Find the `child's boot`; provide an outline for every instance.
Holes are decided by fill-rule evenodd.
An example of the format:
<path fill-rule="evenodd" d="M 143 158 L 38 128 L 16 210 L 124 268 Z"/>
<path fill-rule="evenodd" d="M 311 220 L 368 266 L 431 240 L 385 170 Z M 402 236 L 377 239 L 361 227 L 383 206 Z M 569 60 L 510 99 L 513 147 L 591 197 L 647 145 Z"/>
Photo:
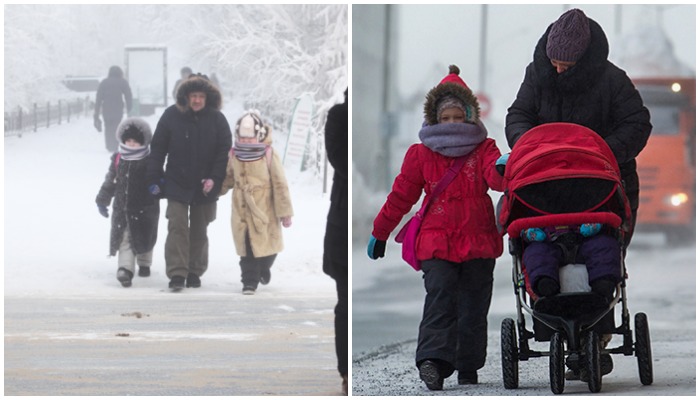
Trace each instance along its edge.
<path fill-rule="evenodd" d="M 122 283 L 120 284 L 124 287 L 129 287 L 132 285 L 133 273 L 125 268 L 121 267 L 120 269 L 119 267 L 117 274 L 117 279 Z"/>
<path fill-rule="evenodd" d="M 422 362 L 419 368 L 419 374 L 420 378 L 426 385 L 430 390 L 442 390 L 443 388 L 444 378 L 441 376 L 438 364 L 430 360 L 425 360 L 427 361 Z"/>
<path fill-rule="evenodd" d="M 560 292 L 560 286 L 558 282 L 554 279 L 550 277 L 544 276 L 537 281 L 536 286 L 535 292 L 540 296 L 544 297 L 548 297 L 553 296 Z"/>
<path fill-rule="evenodd" d="M 139 266 L 138 275 L 138 276 L 143 277 L 149 277 L 150 275 L 150 267 L 148 266 Z"/>
<path fill-rule="evenodd" d="M 477 371 L 459 371 L 458 374 L 458 384 L 462 385 L 471 384 L 478 384 L 478 376 Z"/>

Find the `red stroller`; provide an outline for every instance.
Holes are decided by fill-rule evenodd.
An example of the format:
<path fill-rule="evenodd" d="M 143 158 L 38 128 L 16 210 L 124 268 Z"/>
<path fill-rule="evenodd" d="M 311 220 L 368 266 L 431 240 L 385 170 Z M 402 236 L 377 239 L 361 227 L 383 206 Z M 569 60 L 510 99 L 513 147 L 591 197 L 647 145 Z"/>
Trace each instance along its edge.
<path fill-rule="evenodd" d="M 630 207 L 621 184 L 619 168 L 612 152 L 604 140 L 589 128 L 569 123 L 549 123 L 534 128 L 525 133 L 513 148 L 505 169 L 504 182 L 505 190 L 498 207 L 498 223 L 503 232 L 508 234 L 509 250 L 513 260 L 513 282 L 517 303 L 517 322 L 509 318 L 502 321 L 501 332 L 501 354 L 504 386 L 508 389 L 518 388 L 518 362 L 548 355 L 551 391 L 557 395 L 564 391 L 565 365 L 581 376 L 591 392 L 599 392 L 601 388 L 601 355 L 613 354 L 636 355 L 641 383 L 649 386 L 653 380 L 650 338 L 646 315 L 640 312 L 634 316 L 635 340 L 633 341 L 626 296 L 626 272 L 623 252 L 620 265 L 622 282 L 616 286 L 614 299 L 610 302 L 600 295 L 590 292 L 561 293 L 551 297 L 538 298 L 532 290 L 522 260 L 523 252 L 528 243 L 521 239 L 520 231 L 532 227 L 565 225 L 597 222 L 607 226 L 608 232 L 617 238 L 622 250 L 630 219 Z M 606 349 L 600 344 L 601 335 L 622 335 L 622 346 Z M 549 352 L 530 350 L 528 339 L 550 343 Z M 621 303 L 621 325 L 615 326 L 614 308 Z M 533 331 L 527 329 L 523 310 L 532 316 Z"/>

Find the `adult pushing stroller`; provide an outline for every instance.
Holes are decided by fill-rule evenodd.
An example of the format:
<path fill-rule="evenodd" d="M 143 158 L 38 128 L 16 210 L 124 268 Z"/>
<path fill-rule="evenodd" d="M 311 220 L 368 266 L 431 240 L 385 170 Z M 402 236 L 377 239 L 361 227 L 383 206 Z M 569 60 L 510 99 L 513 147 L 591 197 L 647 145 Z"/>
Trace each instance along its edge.
<path fill-rule="evenodd" d="M 498 223 L 503 232 L 508 234 L 509 251 L 513 261 L 513 284 L 517 302 L 517 322 L 510 318 L 503 319 L 501 329 L 501 354 L 504 386 L 508 389 L 518 388 L 518 362 L 548 355 L 551 391 L 556 394 L 564 392 L 565 366 L 587 384 L 590 392 L 599 392 L 601 388 L 601 356 L 611 359 L 610 354 L 636 355 L 641 383 L 649 386 L 653 380 L 650 338 L 646 315 L 640 312 L 634 316 L 634 338 L 631 330 L 626 294 L 626 270 L 624 260 L 624 240 L 629 231 L 630 207 L 621 184 L 619 168 L 611 150 L 600 136 L 586 127 L 569 123 L 551 123 L 538 126 L 525 133 L 512 149 L 504 174 L 504 194 L 499 205 Z M 533 290 L 523 260 L 523 252 L 529 244 L 520 233 L 534 227 L 584 224 L 600 223 L 608 234 L 616 238 L 620 246 L 620 272 L 622 279 L 615 288 L 611 298 L 589 291 L 586 266 L 569 264 L 559 269 L 562 293 L 539 298 Z M 581 240 L 580 234 L 564 235 L 559 245 L 568 263 L 573 260 Z M 549 343 L 549 351 L 535 351 L 530 348 L 529 339 Z M 622 346 L 611 348 L 605 347 L 612 335 L 622 335 Z M 621 324 L 615 325 L 615 306 L 621 304 Z M 527 330 L 524 311 L 532 317 L 533 329 Z M 575 277 L 582 275 L 583 283 L 575 283 Z"/>

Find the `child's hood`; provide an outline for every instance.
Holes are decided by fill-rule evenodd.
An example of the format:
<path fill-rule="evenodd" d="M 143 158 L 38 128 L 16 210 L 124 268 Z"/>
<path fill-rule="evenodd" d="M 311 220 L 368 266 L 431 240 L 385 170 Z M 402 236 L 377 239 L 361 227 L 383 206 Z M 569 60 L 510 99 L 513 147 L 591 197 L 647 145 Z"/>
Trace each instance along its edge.
<path fill-rule="evenodd" d="M 428 92 L 424 106 L 424 118 L 428 125 L 434 125 L 438 124 L 438 102 L 448 96 L 453 96 L 463 103 L 467 112 L 467 122 L 476 123 L 479 117 L 479 104 L 477 98 L 463 80 L 459 77 L 460 69 L 455 65 L 450 65 L 448 75 L 436 86 Z"/>
<path fill-rule="evenodd" d="M 124 134 L 129 128 L 133 127 L 139 130 L 143 134 L 144 142 L 144 147 L 150 145 L 152 137 L 152 133 L 151 129 L 149 125 L 144 119 L 136 117 L 129 117 L 121 122 L 117 129 L 116 134 L 117 139 L 119 143 L 123 143 L 122 138 Z"/>

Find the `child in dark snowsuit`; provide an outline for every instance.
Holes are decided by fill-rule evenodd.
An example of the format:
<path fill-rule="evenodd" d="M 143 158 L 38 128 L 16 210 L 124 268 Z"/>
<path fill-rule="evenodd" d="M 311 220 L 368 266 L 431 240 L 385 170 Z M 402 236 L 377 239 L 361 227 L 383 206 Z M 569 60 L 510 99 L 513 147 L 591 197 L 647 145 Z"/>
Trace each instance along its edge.
<path fill-rule="evenodd" d="M 98 210 L 105 218 L 109 217 L 108 206 L 114 197 L 110 241 L 110 255 L 114 256 L 119 252 L 117 278 L 124 287 L 130 287 L 135 270 L 135 263 L 139 265 L 139 276 L 144 277 L 150 276 L 150 267 L 152 263 L 152 251 L 156 241 L 159 216 L 159 200 L 148 192 L 146 177 L 146 159 L 150 151 L 149 147 L 152 136 L 151 130 L 147 122 L 138 118 L 128 118 L 119 125 L 116 133 L 120 148 L 111 157 L 109 168 L 96 199 Z"/>
<path fill-rule="evenodd" d="M 589 282 L 592 291 L 600 294 L 610 300 L 615 286 L 621 279 L 621 246 L 615 238 L 602 232 L 601 224 L 596 223 L 573 226 L 561 226 L 541 228 L 530 228 L 522 231 L 521 236 L 528 244 L 523 253 L 523 262 L 535 294 L 545 297 L 554 295 L 560 292 L 559 268 L 568 264 L 585 264 L 587 269 Z"/>

